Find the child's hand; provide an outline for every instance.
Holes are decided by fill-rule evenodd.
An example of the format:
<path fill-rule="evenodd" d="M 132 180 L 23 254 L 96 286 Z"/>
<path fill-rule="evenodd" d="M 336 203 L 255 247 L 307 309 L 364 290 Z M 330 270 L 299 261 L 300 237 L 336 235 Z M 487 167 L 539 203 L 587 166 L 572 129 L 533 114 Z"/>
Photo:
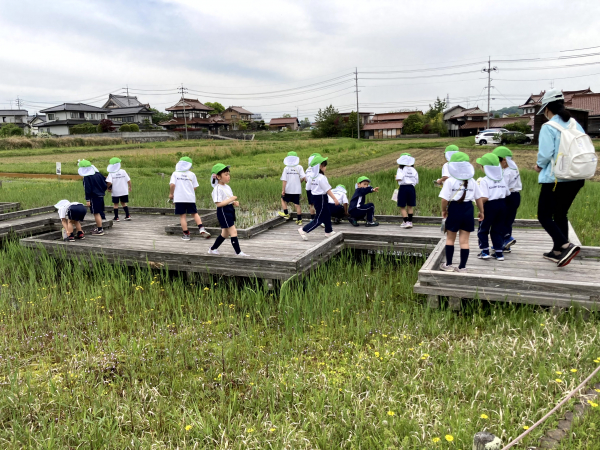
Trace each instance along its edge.
<path fill-rule="evenodd" d="M 285 196 L 285 190 L 282 190 L 282 195 L 281 193 L 282 197 Z"/>
<path fill-rule="evenodd" d="M 174 194 L 169 194 L 169 199 L 172 200 L 174 199 Z"/>
<path fill-rule="evenodd" d="M 442 213 L 442 218 L 445 219 L 448 217 L 448 212 L 447 210 L 443 210 Z"/>
<path fill-rule="evenodd" d="M 334 201 L 335 206 L 339 206 L 340 203 L 339 202 L 336 198 Z"/>
<path fill-rule="evenodd" d="M 375 187 L 374 189 L 373 187 L 373 192 L 378 192 L 379 191 L 379 187 Z"/>
<path fill-rule="evenodd" d="M 484 220 L 484 213 L 480 211 L 478 215 L 478 219 L 480 223 L 481 222 Z"/>
<path fill-rule="evenodd" d="M 233 204 L 234 206 L 239 207 L 239 202 L 238 201 L 234 201 Z"/>
<path fill-rule="evenodd" d="M 231 201 L 236 201 L 237 200 L 237 196 L 233 196 L 229 199 L 231 199 Z"/>
<path fill-rule="evenodd" d="M 89 207 L 90 207 L 90 201 L 86 201 L 86 206 Z"/>

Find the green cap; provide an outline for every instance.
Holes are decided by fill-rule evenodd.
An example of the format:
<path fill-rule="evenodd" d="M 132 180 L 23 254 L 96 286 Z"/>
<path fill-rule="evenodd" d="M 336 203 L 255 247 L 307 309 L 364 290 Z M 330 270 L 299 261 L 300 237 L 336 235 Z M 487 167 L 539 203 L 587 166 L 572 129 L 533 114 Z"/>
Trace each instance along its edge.
<path fill-rule="evenodd" d="M 292 156 L 296 157 L 298 156 L 296 152 L 292 151 L 288 152 L 287 156 Z"/>
<path fill-rule="evenodd" d="M 500 146 L 496 148 L 495 148 L 492 153 L 497 156 L 501 158 L 512 157 L 513 155 L 511 150 L 504 146 Z"/>
<path fill-rule="evenodd" d="M 321 156 L 321 154 L 319 153 L 314 153 L 309 156 L 312 157 Z"/>
<path fill-rule="evenodd" d="M 336 189 L 341 188 L 345 190 L 346 190 L 345 186 L 340 184 L 341 185 L 337 185 L 336 188 Z"/>
<path fill-rule="evenodd" d="M 364 181 L 369 181 L 370 183 L 370 179 L 369 178 L 365 176 L 362 176 L 357 179 L 357 184 L 359 184 Z"/>
<path fill-rule="evenodd" d="M 482 156 L 482 157 L 477 159 L 476 162 L 481 165 L 484 166 L 499 166 L 500 164 L 498 156 L 492 153 L 487 153 Z"/>
<path fill-rule="evenodd" d="M 469 162 L 469 157 L 466 153 L 458 151 L 457 152 L 453 154 L 450 160 L 450 162 Z"/>
<path fill-rule="evenodd" d="M 109 164 L 113 165 L 114 164 L 121 163 L 121 159 L 118 158 L 118 157 L 114 157 L 109 160 Z"/>
<path fill-rule="evenodd" d="M 225 166 L 227 165 L 220 163 L 216 163 L 212 168 L 211 174 L 216 174 L 231 166 Z"/>
<path fill-rule="evenodd" d="M 310 165 L 312 167 L 322 164 L 325 161 L 329 159 L 327 158 L 325 158 L 320 155 L 318 155 L 314 157 L 311 162 Z"/>
<path fill-rule="evenodd" d="M 84 160 L 79 161 L 78 166 L 79 167 L 91 167 L 92 165 L 90 161 L 84 159 Z"/>
<path fill-rule="evenodd" d="M 411 154 L 409 153 L 402 153 L 401 156 L 411 156 Z"/>
<path fill-rule="evenodd" d="M 180 159 L 180 162 L 187 162 L 191 164 L 193 163 L 192 159 L 189 157 L 185 156 Z"/>
<path fill-rule="evenodd" d="M 453 144 L 452 145 L 448 145 L 445 149 L 445 152 L 457 152 L 459 151 L 459 147 Z"/>

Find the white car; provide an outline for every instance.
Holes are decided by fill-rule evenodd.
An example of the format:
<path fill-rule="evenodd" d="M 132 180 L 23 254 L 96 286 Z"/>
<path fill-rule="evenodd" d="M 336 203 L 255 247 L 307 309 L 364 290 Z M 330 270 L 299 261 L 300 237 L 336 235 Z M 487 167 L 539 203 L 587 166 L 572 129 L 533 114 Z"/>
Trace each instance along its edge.
<path fill-rule="evenodd" d="M 499 135 L 504 132 L 509 131 L 503 128 L 502 128 L 497 129 L 492 129 L 484 130 L 478 133 L 475 137 L 475 144 L 483 145 L 488 144 L 499 144 L 500 142 Z"/>

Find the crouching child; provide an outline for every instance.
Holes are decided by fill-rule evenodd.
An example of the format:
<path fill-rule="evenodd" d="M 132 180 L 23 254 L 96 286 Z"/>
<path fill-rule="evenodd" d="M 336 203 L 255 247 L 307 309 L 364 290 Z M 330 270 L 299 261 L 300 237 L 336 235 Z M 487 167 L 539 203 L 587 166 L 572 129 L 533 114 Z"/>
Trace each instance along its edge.
<path fill-rule="evenodd" d="M 374 210 L 375 208 L 373 203 L 366 203 L 366 195 L 367 195 L 373 192 L 378 192 L 379 187 L 374 188 L 370 186 L 370 181 L 366 176 L 362 176 L 357 179 L 356 188 L 349 205 L 349 221 L 352 225 L 358 227 L 358 220 L 366 220 L 366 226 L 368 227 L 379 226 L 378 222 L 374 221 Z"/>
<path fill-rule="evenodd" d="M 85 218 L 86 212 L 86 208 L 83 204 L 75 202 L 71 202 L 68 200 L 62 200 L 53 206 L 57 209 L 60 220 L 66 236 L 62 239 L 67 242 L 74 242 L 76 239 L 81 240 L 85 238 L 81 225 L 81 221 Z"/>
<path fill-rule="evenodd" d="M 332 191 L 332 192 L 338 201 L 338 206 L 334 202 L 332 198 L 328 198 L 328 203 L 330 211 L 331 216 L 334 224 L 340 224 L 342 219 L 348 217 L 348 210 L 349 204 L 348 199 L 346 195 L 347 191 L 344 185 L 337 185 Z"/>

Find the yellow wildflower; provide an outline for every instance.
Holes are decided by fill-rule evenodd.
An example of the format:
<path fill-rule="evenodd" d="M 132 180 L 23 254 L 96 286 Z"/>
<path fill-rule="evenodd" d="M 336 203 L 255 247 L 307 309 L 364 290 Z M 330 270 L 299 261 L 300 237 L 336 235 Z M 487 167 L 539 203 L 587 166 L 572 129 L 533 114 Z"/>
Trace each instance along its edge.
<path fill-rule="evenodd" d="M 556 380 L 555 378 L 555 382 L 560 383 L 562 383 L 562 380 L 557 378 Z"/>
<path fill-rule="evenodd" d="M 527 426 L 523 426 L 524 431 L 525 430 L 528 430 L 530 428 Z"/>
<path fill-rule="evenodd" d="M 481 414 L 480 417 L 482 419 L 488 419 L 489 417 L 485 414 Z"/>
<path fill-rule="evenodd" d="M 432 442 L 436 443 L 440 442 L 441 439 L 438 437 L 434 437 L 432 440 Z"/>
<path fill-rule="evenodd" d="M 394 416 L 395 415 L 394 411 L 388 411 L 388 413 L 386 413 L 390 416 Z"/>
<path fill-rule="evenodd" d="M 446 435 L 445 438 L 448 442 L 452 442 L 454 439 L 452 435 Z"/>
<path fill-rule="evenodd" d="M 187 425 L 185 428 L 186 431 L 189 431 L 192 427 L 192 425 Z"/>
<path fill-rule="evenodd" d="M 570 372 L 575 373 L 577 372 L 577 369 L 570 369 Z"/>

